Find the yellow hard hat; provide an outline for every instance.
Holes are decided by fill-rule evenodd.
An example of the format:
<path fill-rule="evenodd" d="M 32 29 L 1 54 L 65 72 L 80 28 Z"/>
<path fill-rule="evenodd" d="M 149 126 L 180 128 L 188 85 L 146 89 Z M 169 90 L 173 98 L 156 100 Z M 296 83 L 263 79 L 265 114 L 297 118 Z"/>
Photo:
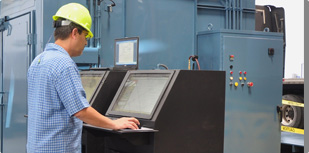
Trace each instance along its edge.
<path fill-rule="evenodd" d="M 91 38 L 93 37 L 93 33 L 90 31 L 92 23 L 92 19 L 87 8 L 80 4 L 76 3 L 70 3 L 65 5 L 64 5 L 58 9 L 58 10 L 54 16 L 53 15 L 53 20 L 57 21 L 59 17 L 69 20 L 81 26 L 87 30 L 88 31 L 88 35 L 85 37 L 89 37 Z"/>

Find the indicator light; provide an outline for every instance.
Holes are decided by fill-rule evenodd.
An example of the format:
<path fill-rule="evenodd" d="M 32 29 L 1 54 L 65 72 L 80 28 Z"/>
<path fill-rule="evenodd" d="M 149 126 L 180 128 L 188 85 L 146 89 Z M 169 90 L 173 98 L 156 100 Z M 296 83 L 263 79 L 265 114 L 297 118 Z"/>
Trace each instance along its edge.
<path fill-rule="evenodd" d="M 243 78 L 241 77 L 239 77 L 240 82 Z"/>
<path fill-rule="evenodd" d="M 228 84 L 231 86 L 234 84 L 231 82 Z"/>
<path fill-rule="evenodd" d="M 244 78 L 245 82 L 247 79 L 245 76 Z"/>
<path fill-rule="evenodd" d="M 248 72 L 244 71 L 244 75 L 248 74 L 246 73 Z"/>
<path fill-rule="evenodd" d="M 233 73 L 233 71 L 230 71 L 231 76 Z"/>
<path fill-rule="evenodd" d="M 229 55 L 230 62 L 231 61 L 235 60 L 234 59 L 234 55 Z"/>
<path fill-rule="evenodd" d="M 230 80 L 233 80 L 233 77 L 230 77 Z"/>
<path fill-rule="evenodd" d="M 242 73 L 240 70 L 239 72 L 240 76 Z"/>
<path fill-rule="evenodd" d="M 236 88 L 238 86 L 238 82 L 236 82 L 234 84 Z"/>
<path fill-rule="evenodd" d="M 253 87 L 254 83 L 253 85 L 253 82 L 249 82 L 247 83 L 248 87 Z"/>

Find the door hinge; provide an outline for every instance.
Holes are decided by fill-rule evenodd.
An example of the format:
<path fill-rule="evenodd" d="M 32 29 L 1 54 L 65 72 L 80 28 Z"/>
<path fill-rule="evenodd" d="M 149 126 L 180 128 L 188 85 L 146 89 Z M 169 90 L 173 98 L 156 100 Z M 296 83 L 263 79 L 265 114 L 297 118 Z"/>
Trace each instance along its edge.
<path fill-rule="evenodd" d="M 4 18 L 1 18 L 0 21 L 0 32 L 4 31 L 5 29 L 5 22 Z"/>
<path fill-rule="evenodd" d="M 9 27 L 7 26 L 9 26 L 8 22 L 7 22 L 9 17 L 8 16 L 4 16 L 4 18 L 0 18 L 0 32 L 2 32 L 8 29 Z"/>
<path fill-rule="evenodd" d="M 30 45 L 35 45 L 36 39 L 36 35 L 34 34 L 30 34 L 32 33 L 28 34 L 27 39 L 27 44 Z"/>

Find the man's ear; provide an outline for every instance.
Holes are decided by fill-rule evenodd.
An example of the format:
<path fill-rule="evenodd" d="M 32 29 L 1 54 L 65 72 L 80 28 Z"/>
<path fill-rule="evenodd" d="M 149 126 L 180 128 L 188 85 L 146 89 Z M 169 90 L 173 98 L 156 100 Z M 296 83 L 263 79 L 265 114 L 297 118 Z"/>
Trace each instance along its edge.
<path fill-rule="evenodd" d="M 75 27 L 72 31 L 71 36 L 74 40 L 75 39 L 77 38 L 77 34 L 79 34 L 78 31 L 77 27 L 76 29 Z"/>

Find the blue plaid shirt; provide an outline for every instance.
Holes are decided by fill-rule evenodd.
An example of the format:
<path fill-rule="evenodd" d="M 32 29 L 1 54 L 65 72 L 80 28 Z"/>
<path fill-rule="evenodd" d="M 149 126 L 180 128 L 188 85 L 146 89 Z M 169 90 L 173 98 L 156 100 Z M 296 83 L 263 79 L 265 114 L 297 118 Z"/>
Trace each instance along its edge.
<path fill-rule="evenodd" d="M 67 52 L 61 47 L 55 44 L 49 43 L 46 47 L 44 51 L 34 59 L 28 71 L 28 130 L 27 153 L 81 153 L 81 143 L 82 121 L 75 117 L 74 114 L 89 106 L 81 81 L 79 73 L 76 65 Z"/>

